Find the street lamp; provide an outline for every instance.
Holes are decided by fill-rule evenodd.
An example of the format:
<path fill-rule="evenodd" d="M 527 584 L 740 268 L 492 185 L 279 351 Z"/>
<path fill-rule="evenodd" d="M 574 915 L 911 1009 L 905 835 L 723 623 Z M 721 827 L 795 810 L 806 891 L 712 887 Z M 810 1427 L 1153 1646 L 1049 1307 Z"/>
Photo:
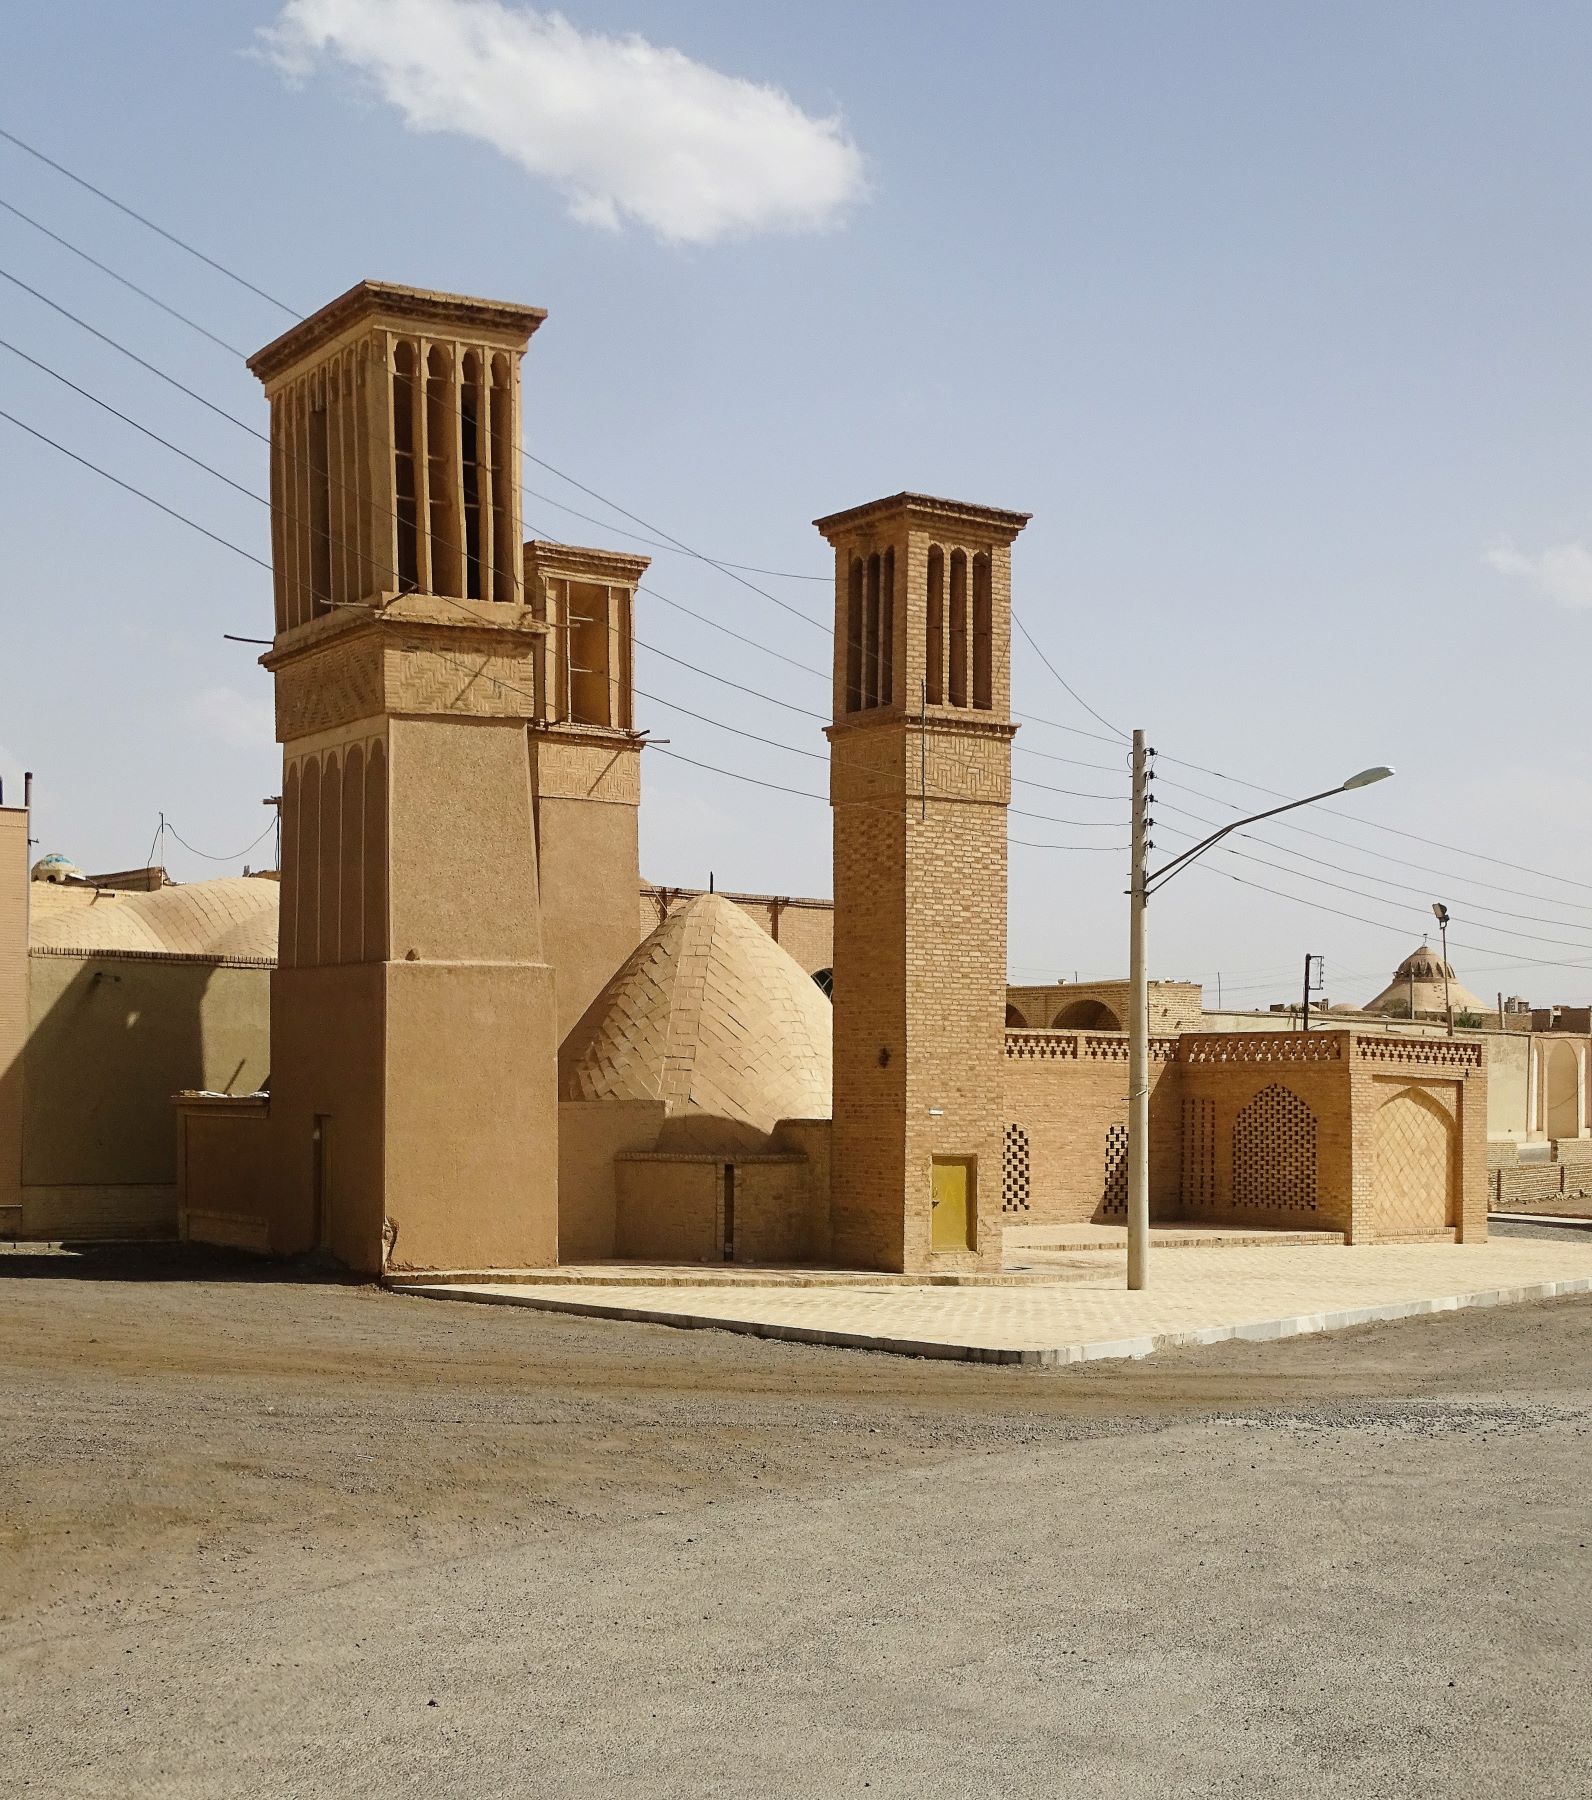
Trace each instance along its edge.
<path fill-rule="evenodd" d="M 1143 730 L 1135 730 L 1132 739 L 1133 808 L 1130 892 L 1130 946 L 1129 1097 L 1127 1161 L 1128 1211 L 1128 1288 L 1146 1287 L 1149 1226 L 1148 1102 L 1148 1002 L 1145 954 L 1145 918 L 1148 896 L 1229 834 L 1261 820 L 1387 779 L 1395 772 L 1382 764 L 1364 769 L 1332 788 L 1232 821 L 1154 871 L 1148 871 L 1149 779 Z"/>
<path fill-rule="evenodd" d="M 1442 903 L 1433 903 L 1432 909 L 1439 924 L 1441 937 L 1447 1035 L 1452 1037 L 1454 1033 L 1454 1021 L 1449 980 L 1449 966 L 1446 949 L 1446 931 L 1449 920 L 1448 908 Z"/>

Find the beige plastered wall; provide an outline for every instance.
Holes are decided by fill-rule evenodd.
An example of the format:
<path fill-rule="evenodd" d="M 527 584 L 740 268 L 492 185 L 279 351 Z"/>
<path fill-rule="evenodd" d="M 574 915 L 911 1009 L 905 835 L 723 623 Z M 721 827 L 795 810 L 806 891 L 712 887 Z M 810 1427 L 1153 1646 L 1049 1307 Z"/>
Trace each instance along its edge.
<path fill-rule="evenodd" d="M 24 1085 L 24 1053 L 28 1030 L 28 812 L 18 808 L 0 808 L 0 1237 L 18 1235 L 22 1226 L 22 1160 Z"/>
<path fill-rule="evenodd" d="M 182 1239 L 265 1253 L 275 1251 L 270 1232 L 271 1200 L 270 1189 L 269 1100 L 263 1096 L 229 1098 L 206 1094 L 184 1094 L 176 1096 L 178 1221 Z"/>
<path fill-rule="evenodd" d="M 1532 1052 L 1532 1039 L 1524 1033 L 1487 1033 L 1487 1134 L 1490 1140 L 1524 1142 L 1530 1134 L 1528 1107 L 1528 1065 Z"/>
<path fill-rule="evenodd" d="M 670 1152 L 641 1152 L 622 1155 L 616 1163 L 618 1256 L 648 1262 L 723 1263 L 726 1239 L 731 1239 L 736 1264 L 798 1264 L 812 1261 L 823 1197 L 815 1193 L 807 1157 L 798 1151 L 729 1158 Z M 726 1209 L 733 1180 L 733 1211 Z"/>
<path fill-rule="evenodd" d="M 666 1113 L 662 1101 L 600 1101 L 562 1101 L 558 1108 L 559 1206 L 559 1261 L 580 1263 L 611 1258 L 618 1254 L 616 1157 L 654 1148 Z"/>
<path fill-rule="evenodd" d="M 161 956 L 55 954 L 36 950 L 28 959 L 29 1023 L 22 1147 L 22 1233 L 33 1238 L 176 1236 L 177 1151 L 170 1097 L 182 1088 L 247 1093 L 267 1076 L 269 969 Z"/>
<path fill-rule="evenodd" d="M 638 891 L 637 806 L 639 798 L 639 751 L 611 744 L 584 745 L 544 739 L 533 732 L 530 736 L 544 952 L 557 975 L 558 1037 L 560 1042 L 636 945 L 634 906 L 631 897 Z"/>

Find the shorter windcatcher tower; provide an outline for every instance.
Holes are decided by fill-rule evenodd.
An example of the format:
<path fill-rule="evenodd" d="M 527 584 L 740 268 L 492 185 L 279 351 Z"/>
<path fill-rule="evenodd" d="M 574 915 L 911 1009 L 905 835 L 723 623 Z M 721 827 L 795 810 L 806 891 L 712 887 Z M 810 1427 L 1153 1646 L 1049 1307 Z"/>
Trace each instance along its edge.
<path fill-rule="evenodd" d="M 837 1262 L 893 1270 L 999 1266 L 1003 1048 L 1006 989 L 1007 821 L 1013 724 L 1010 718 L 1011 546 L 1030 515 L 906 493 L 816 520 L 835 552 L 836 594 L 831 762 L 835 887 L 832 1249 Z"/>
<path fill-rule="evenodd" d="M 523 547 L 526 597 L 535 619 L 542 628 L 535 678 L 536 710 L 530 733 L 531 770 L 539 859 L 541 900 L 547 956 L 557 972 L 559 1034 L 563 1037 L 635 946 L 639 884 L 638 819 L 642 738 L 634 729 L 633 622 L 637 591 L 649 558 L 534 539 Z"/>
<path fill-rule="evenodd" d="M 275 638 L 262 664 L 275 675 L 277 735 L 283 746 L 281 939 L 273 988 L 271 1130 L 278 1186 L 298 1224 L 285 1249 L 327 1248 L 354 1268 L 534 1265 L 556 1256 L 556 998 L 543 935 L 528 739 L 549 627 L 525 602 L 519 469 L 521 356 L 545 315 L 539 309 L 364 281 L 263 349 L 249 362 L 270 399 Z"/>

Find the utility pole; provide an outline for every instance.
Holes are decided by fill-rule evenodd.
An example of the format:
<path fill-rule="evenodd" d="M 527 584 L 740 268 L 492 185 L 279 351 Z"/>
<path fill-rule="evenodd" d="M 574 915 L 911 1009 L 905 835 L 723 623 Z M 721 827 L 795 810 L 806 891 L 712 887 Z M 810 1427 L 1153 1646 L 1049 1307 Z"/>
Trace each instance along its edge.
<path fill-rule="evenodd" d="M 1306 953 L 1304 961 L 1304 976 L 1302 1018 L 1302 1028 L 1308 1032 L 1309 1022 L 1310 998 L 1312 991 L 1323 992 L 1325 987 L 1324 970 L 1324 958 L 1316 954 Z M 1315 979 L 1312 980 L 1312 963 L 1316 964 Z"/>
<path fill-rule="evenodd" d="M 1149 817 L 1149 782 L 1143 729 L 1135 729 L 1132 738 L 1132 803 L 1130 901 L 1130 972 L 1127 1185 L 1128 1289 L 1137 1290 L 1147 1286 L 1147 1256 L 1149 1227 L 1148 1164 L 1148 1005 L 1145 942 L 1146 887 Z"/>
<path fill-rule="evenodd" d="M 1243 827 L 1316 802 L 1371 785 L 1393 775 L 1393 769 L 1379 765 L 1360 771 L 1335 787 L 1272 807 L 1222 826 L 1152 872 L 1148 870 L 1151 787 L 1151 774 L 1142 729 L 1132 735 L 1132 792 L 1130 906 L 1129 1094 L 1127 1164 L 1128 1212 L 1128 1288 L 1146 1287 L 1149 1225 L 1148 1108 L 1148 998 L 1145 953 L 1145 915 L 1148 896 L 1209 849 Z"/>

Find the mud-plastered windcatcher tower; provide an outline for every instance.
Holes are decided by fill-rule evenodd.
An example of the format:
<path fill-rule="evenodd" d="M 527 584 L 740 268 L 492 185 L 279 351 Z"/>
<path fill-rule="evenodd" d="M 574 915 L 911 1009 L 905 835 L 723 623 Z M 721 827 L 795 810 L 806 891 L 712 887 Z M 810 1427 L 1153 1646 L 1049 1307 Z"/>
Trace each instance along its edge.
<path fill-rule="evenodd" d="M 556 1257 L 556 1003 L 543 940 L 528 738 L 546 626 L 525 603 L 519 472 L 520 359 L 545 314 L 536 309 L 363 281 L 250 359 L 270 401 L 276 636 L 263 664 L 275 675 L 277 732 L 283 747 L 281 946 L 273 986 L 271 1132 L 279 1189 L 297 1198 L 295 1248 L 326 1247 L 355 1268 L 537 1265 Z"/>
<path fill-rule="evenodd" d="M 1010 549 L 1030 515 L 903 493 L 815 521 L 836 552 L 836 607 L 831 774 L 835 886 L 832 1249 L 838 1262 L 894 1270 L 998 1266 L 1007 910 L 1007 811 L 1010 795 Z"/>
<path fill-rule="evenodd" d="M 548 958 L 556 970 L 560 1040 L 635 946 L 639 887 L 638 834 L 641 736 L 634 730 L 633 619 L 638 587 L 649 558 L 534 539 L 523 547 L 527 602 L 545 631 L 538 655 L 530 749 L 544 932 Z"/>

